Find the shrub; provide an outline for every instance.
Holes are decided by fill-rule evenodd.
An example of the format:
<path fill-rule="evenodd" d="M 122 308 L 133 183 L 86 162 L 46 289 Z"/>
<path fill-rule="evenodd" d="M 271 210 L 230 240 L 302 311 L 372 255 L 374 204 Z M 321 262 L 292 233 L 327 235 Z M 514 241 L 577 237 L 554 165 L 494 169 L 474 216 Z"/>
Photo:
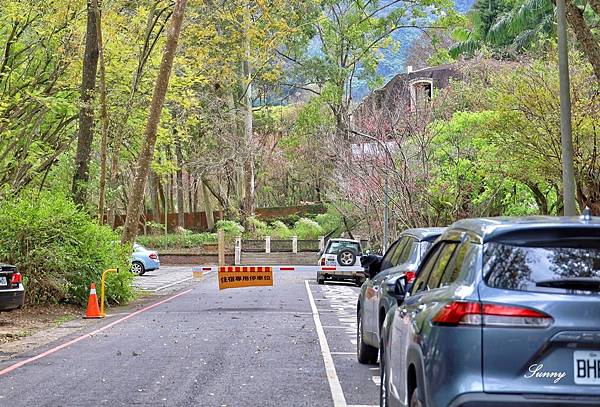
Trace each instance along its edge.
<path fill-rule="evenodd" d="M 232 220 L 219 220 L 216 224 L 217 230 L 223 230 L 227 238 L 233 238 L 241 235 L 244 231 L 244 227 L 237 222 Z"/>
<path fill-rule="evenodd" d="M 193 248 L 202 246 L 205 243 L 212 243 L 216 242 L 216 233 L 193 233 L 191 234 L 172 234 L 155 236 L 147 235 L 138 236 L 137 242 L 148 248 L 159 250 L 164 249 Z"/>
<path fill-rule="evenodd" d="M 316 221 L 306 218 L 302 218 L 295 223 L 294 230 L 299 239 L 316 239 L 323 234 L 323 229 Z"/>
<path fill-rule="evenodd" d="M 271 236 L 276 239 L 287 239 L 291 238 L 294 234 L 292 230 L 290 230 L 286 224 L 279 220 L 275 221 L 271 224 Z"/>
<path fill-rule="evenodd" d="M 270 235 L 271 231 L 267 223 L 255 217 L 249 217 L 247 220 L 253 230 L 249 237 L 259 238 Z"/>
<path fill-rule="evenodd" d="M 329 208 L 327 213 L 317 215 L 315 218 L 316 222 L 320 225 L 323 230 L 325 234 L 335 231 L 339 231 L 342 226 L 342 220 L 340 214 L 336 211 Z"/>
<path fill-rule="evenodd" d="M 134 298 L 135 292 L 131 284 L 134 276 L 128 272 L 131 246 L 120 246 L 119 236 L 108 227 L 98 225 L 88 214 L 83 212 L 71 201 L 63 195 L 46 193 L 35 199 L 12 199 L 0 203 L 0 261 L 15 264 L 26 278 L 26 296 L 29 303 L 69 302 L 83 304 L 87 302 L 91 281 L 99 284 L 103 270 L 116 267 L 125 272 L 109 276 L 107 282 L 107 299 L 114 303 L 124 303 Z"/>

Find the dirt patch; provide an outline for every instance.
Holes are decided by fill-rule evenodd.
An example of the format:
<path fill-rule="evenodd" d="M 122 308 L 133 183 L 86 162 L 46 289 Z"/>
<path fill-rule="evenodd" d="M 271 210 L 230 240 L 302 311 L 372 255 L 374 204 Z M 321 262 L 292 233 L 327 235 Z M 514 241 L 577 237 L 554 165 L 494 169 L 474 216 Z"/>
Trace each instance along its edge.
<path fill-rule="evenodd" d="M 15 310 L 10 312 L 4 312 L 0 313 L 0 344 L 6 344 L 34 334 L 40 331 L 56 327 L 68 321 L 81 317 L 83 312 L 80 306 L 68 305 L 45 305 L 43 306 L 27 306 L 19 310 Z"/>

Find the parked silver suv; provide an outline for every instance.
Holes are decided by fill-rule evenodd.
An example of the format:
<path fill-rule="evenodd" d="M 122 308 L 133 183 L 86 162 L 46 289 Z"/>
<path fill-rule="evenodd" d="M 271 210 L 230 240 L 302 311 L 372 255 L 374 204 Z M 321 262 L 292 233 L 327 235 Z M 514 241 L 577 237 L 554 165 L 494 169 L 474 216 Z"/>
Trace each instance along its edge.
<path fill-rule="evenodd" d="M 361 264 L 362 248 L 359 240 L 337 238 L 339 239 L 330 239 L 327 243 L 325 248 L 321 254 L 318 263 L 321 267 L 317 273 L 317 280 L 318 284 L 324 284 L 325 280 L 346 281 L 354 281 L 359 287 L 364 282 L 366 278 L 364 270 Z"/>

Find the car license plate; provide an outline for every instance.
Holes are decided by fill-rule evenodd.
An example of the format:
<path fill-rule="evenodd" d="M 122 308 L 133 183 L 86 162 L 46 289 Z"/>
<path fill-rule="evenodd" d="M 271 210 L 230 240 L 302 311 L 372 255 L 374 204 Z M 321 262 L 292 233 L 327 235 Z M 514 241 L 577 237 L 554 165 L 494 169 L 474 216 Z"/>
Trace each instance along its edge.
<path fill-rule="evenodd" d="M 7 278 L 3 276 L 1 277 L 0 278 L 0 286 L 6 286 L 7 284 Z"/>
<path fill-rule="evenodd" d="M 589 385 L 600 385 L 600 351 L 575 351 L 573 356 L 574 360 L 574 381 L 576 384 Z"/>
<path fill-rule="evenodd" d="M 331 266 L 335 266 L 336 264 L 336 260 L 326 260 L 326 265 Z"/>

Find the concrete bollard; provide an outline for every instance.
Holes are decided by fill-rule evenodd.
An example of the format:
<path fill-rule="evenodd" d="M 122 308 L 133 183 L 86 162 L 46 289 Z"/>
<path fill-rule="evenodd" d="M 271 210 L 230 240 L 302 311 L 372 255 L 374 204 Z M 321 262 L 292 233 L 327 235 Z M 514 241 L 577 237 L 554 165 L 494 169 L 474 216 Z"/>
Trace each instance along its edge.
<path fill-rule="evenodd" d="M 271 253 L 271 237 L 269 236 L 265 236 L 265 253 Z"/>
<path fill-rule="evenodd" d="M 298 251 L 298 238 L 297 236 L 293 236 L 292 239 L 292 251 L 293 253 L 297 253 Z"/>
<path fill-rule="evenodd" d="M 241 237 L 237 237 L 235 241 L 234 260 L 234 265 L 240 265 L 241 263 L 241 257 L 242 241 Z"/>

